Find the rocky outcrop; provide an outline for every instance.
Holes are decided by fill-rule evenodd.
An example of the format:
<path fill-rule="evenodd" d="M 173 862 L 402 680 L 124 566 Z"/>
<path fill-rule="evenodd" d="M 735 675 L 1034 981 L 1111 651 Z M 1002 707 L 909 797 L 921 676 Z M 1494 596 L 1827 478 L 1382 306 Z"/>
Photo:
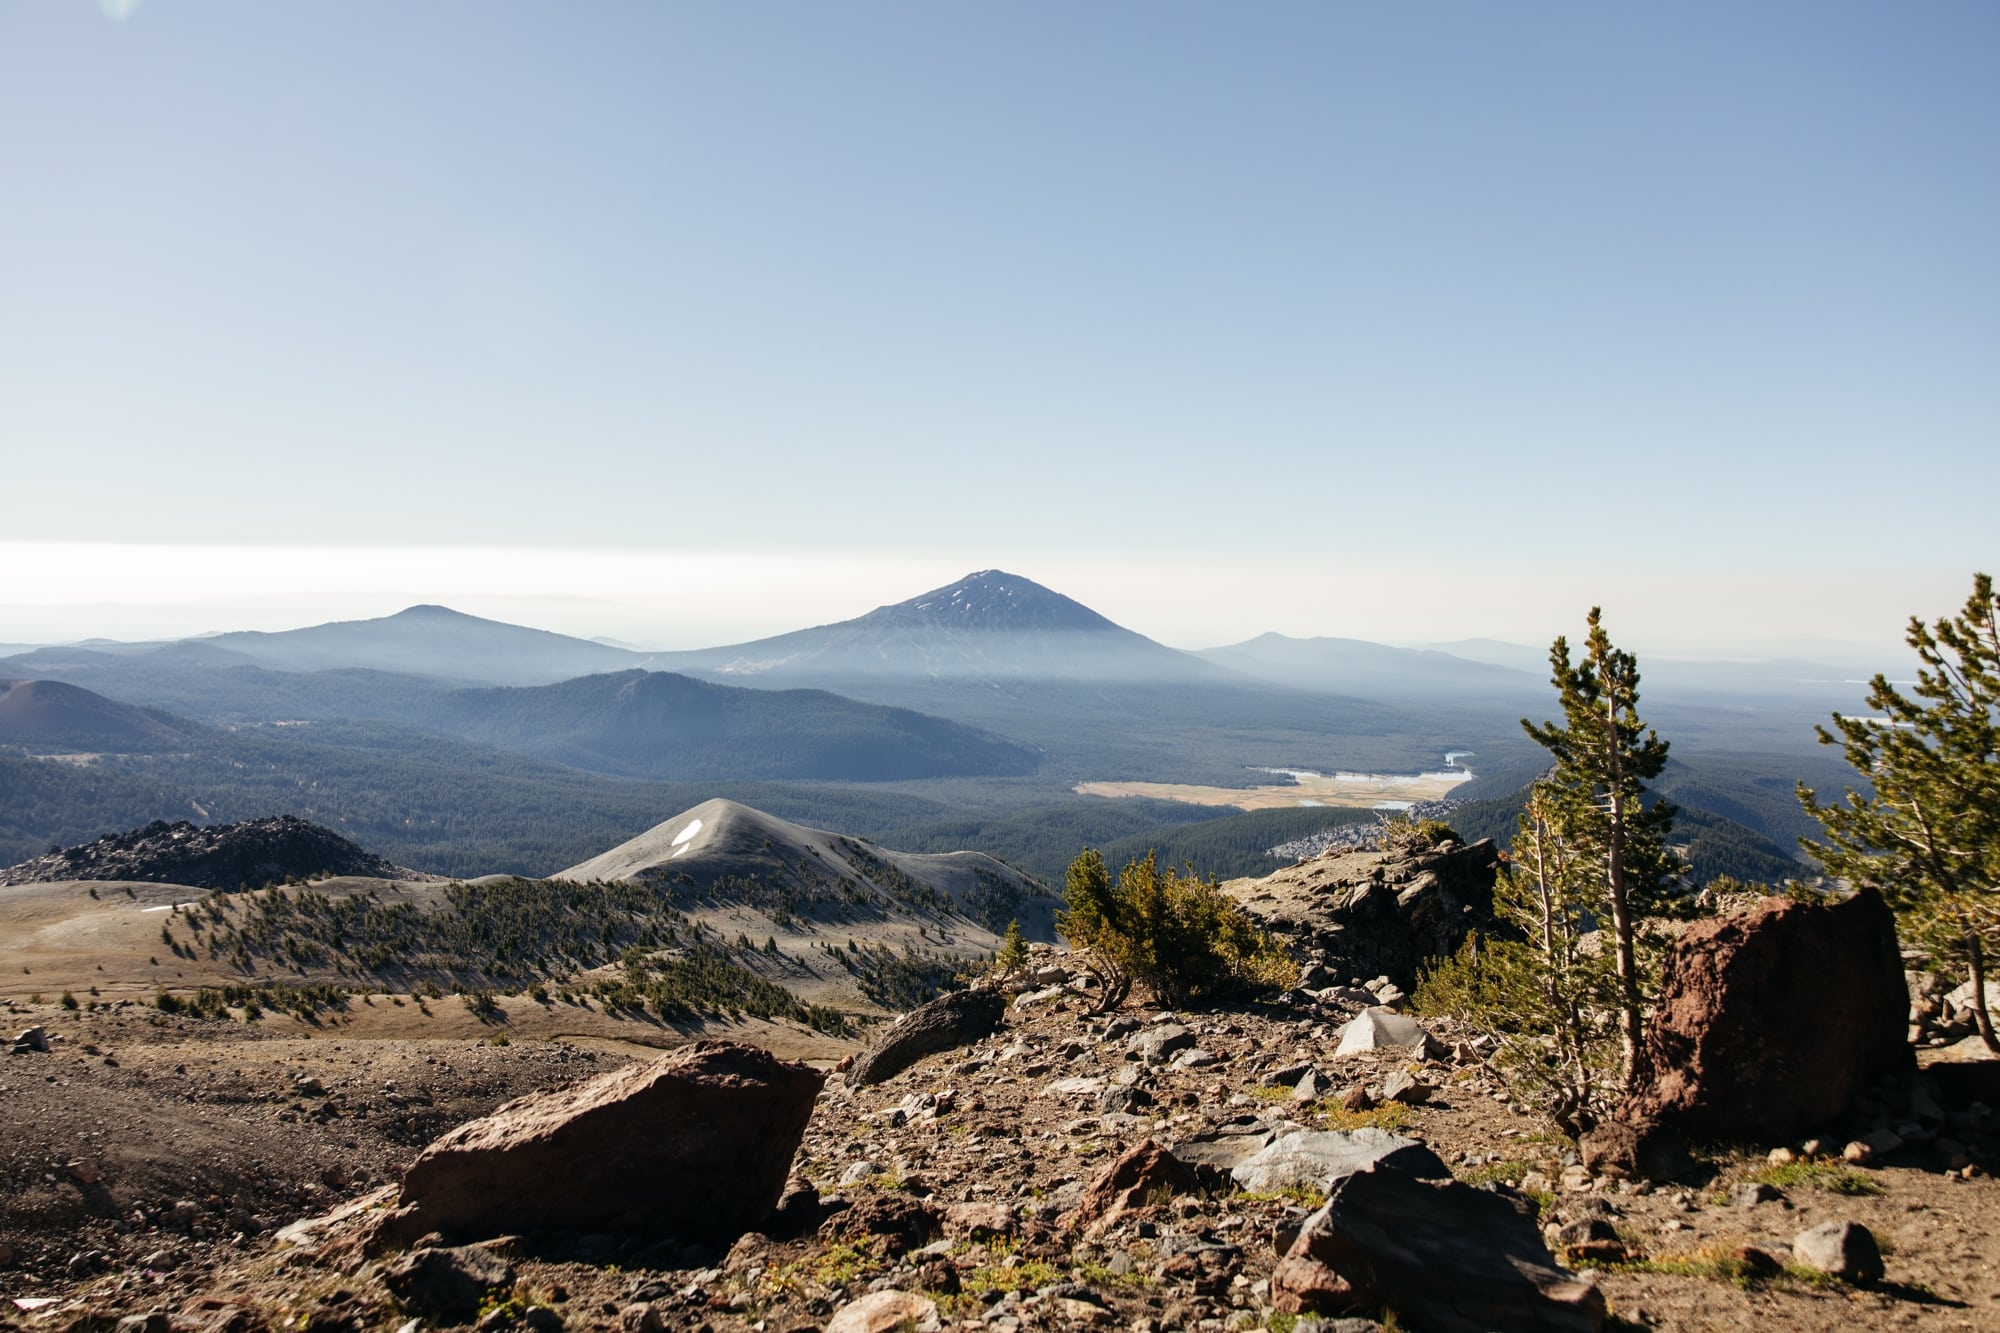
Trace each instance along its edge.
<path fill-rule="evenodd" d="M 1540 1236 L 1531 1206 L 1515 1198 L 1448 1180 L 1425 1180 L 1382 1162 L 1354 1173 L 1335 1185 L 1326 1205 L 1308 1220 L 1271 1279 L 1274 1303 L 1280 1311 L 1327 1313 L 1389 1308 L 1411 1326 L 1441 1333 L 1476 1333 L 1496 1329 L 1581 1333 L 1604 1327 L 1605 1299 L 1593 1284 L 1559 1268 Z"/>
<path fill-rule="evenodd" d="M 50 853 L 0 871 L 0 885 L 72 880 L 156 882 L 224 890 L 260 887 L 268 883 L 325 876 L 406 877 L 410 874 L 328 829 L 292 816 L 277 816 L 221 825 L 198 826 L 188 822 L 155 822 L 130 832 L 106 835 L 92 842 Z"/>
<path fill-rule="evenodd" d="M 1866 889 L 1847 899 L 1823 904 L 1768 898 L 1745 911 L 1693 924 L 1678 939 L 1665 964 L 1661 993 L 1640 1059 L 1638 1093 L 1619 1109 L 1618 1122 L 1590 1135 L 1585 1156 L 1610 1168 L 1657 1175 L 1660 1168 L 1643 1160 L 1667 1137 L 1699 1142 L 1783 1143 L 1832 1120 L 1855 1095 L 1880 1077 L 1912 1067 L 1914 1057 L 1906 1038 L 1907 993 L 1892 913 L 1878 894 Z"/>
<path fill-rule="evenodd" d="M 632 1232 L 698 1242 L 731 1241 L 772 1215 L 824 1078 L 820 1072 L 743 1044 L 702 1041 L 562 1091 L 531 1094 L 446 1134 L 423 1151 L 404 1177 L 400 1206 L 383 1224 L 382 1241 L 406 1243 L 429 1231 L 467 1237 L 556 1230 Z"/>
<path fill-rule="evenodd" d="M 906 1014 L 847 1070 L 844 1081 L 851 1087 L 869 1086 L 895 1076 L 927 1055 L 968 1045 L 992 1033 L 1000 1024 L 1007 1004 L 1004 996 L 993 989 L 975 989 L 945 994 Z"/>
<path fill-rule="evenodd" d="M 1452 841 L 1421 852 L 1333 852 L 1279 871 L 1261 880 L 1235 880 L 1224 887 L 1268 930 L 1294 938 L 1301 953 L 1322 955 L 1328 968 L 1348 977 L 1386 976 L 1404 991 L 1414 988 L 1419 971 L 1428 960 L 1455 952 L 1471 929 L 1493 930 L 1492 894 L 1500 856 L 1490 839 L 1467 846 Z"/>

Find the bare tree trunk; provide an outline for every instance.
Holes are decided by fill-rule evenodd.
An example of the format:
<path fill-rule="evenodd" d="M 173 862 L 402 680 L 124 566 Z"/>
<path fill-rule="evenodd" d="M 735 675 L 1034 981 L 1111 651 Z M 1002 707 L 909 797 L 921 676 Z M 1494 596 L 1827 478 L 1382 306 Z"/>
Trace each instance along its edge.
<path fill-rule="evenodd" d="M 1607 876 L 1616 945 L 1616 966 L 1619 984 L 1619 1022 L 1623 1089 L 1629 1094 L 1636 1091 L 1643 1034 L 1641 1004 L 1634 941 L 1635 928 L 1631 916 L 1625 872 L 1625 813 L 1620 758 L 1616 736 L 1617 696 L 1614 690 L 1607 701 L 1606 746 L 1610 771 Z"/>
<path fill-rule="evenodd" d="M 1968 947 L 1970 979 L 1972 987 L 1972 1007 L 1978 1032 L 1989 1050 L 2000 1052 L 2000 1040 L 1997 1040 L 1985 993 L 1985 972 L 1982 941 L 1976 930 L 1968 927 L 1966 938 Z"/>

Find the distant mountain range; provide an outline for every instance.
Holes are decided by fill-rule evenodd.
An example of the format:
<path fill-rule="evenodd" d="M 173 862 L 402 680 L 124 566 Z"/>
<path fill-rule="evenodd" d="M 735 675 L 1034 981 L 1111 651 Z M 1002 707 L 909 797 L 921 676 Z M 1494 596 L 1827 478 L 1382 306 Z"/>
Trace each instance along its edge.
<path fill-rule="evenodd" d="M 470 616 L 441 606 L 417 605 L 385 618 L 330 623 L 288 631 L 224 633 L 194 642 L 237 655 L 242 663 L 293 673 L 359 668 L 494 685 L 546 684 L 591 674 L 641 668 L 651 664 L 649 655 L 592 641 Z"/>
<path fill-rule="evenodd" d="M 1362 696 L 1399 699 L 1461 695 L 1528 698 L 1546 690 L 1546 681 L 1524 671 L 1435 650 L 1398 648 L 1361 640 L 1328 637 L 1298 638 L 1269 633 L 1243 643 L 1201 651 L 1200 657 L 1239 673 L 1294 688 L 1357 694 Z"/>
<path fill-rule="evenodd" d="M 672 673 L 631 670 L 541 686 L 459 691 L 437 698 L 416 719 L 450 735 L 596 772 L 661 780 L 716 778 L 883 781 L 975 775 L 1016 776 L 1035 772 L 1041 758 L 1032 750 L 959 723 L 905 709 L 860 702 L 820 690 L 755 690 L 715 684 Z"/>
<path fill-rule="evenodd" d="M 419 605 L 380 619 L 147 644 L 96 641 L 0 657 L 0 843 L 26 851 L 104 828 L 99 811 L 137 819 L 314 813 L 393 844 L 407 865 L 487 865 L 494 847 L 545 870 L 589 846 L 580 829 L 627 831 L 654 815 L 671 782 L 674 805 L 727 790 L 849 829 L 908 829 L 934 848 L 960 823 L 1049 873 L 1077 842 L 1129 837 L 1161 845 L 1180 813 L 1129 806 L 1114 818 L 1075 796 L 1073 785 L 1097 778 L 1242 787 L 1274 768 L 1411 772 L 1465 750 L 1476 777 L 1458 796 L 1506 805 L 1547 760 L 1517 724 L 1554 712 L 1545 649 L 1479 639 L 1415 650 L 1341 638 L 1262 637 L 1193 654 L 1166 646 L 1018 573 L 989 569 L 848 620 L 701 651 L 648 653 Z M 1785 857 L 1798 831 L 1792 784 L 1838 785 L 1811 727 L 1862 696 L 1851 671 L 1809 663 L 1645 660 L 1643 713 L 1676 747 L 1676 800 L 1758 832 L 1757 855 Z M 1250 824 L 1202 832 L 1200 846 L 1256 855 Z M 463 818 L 431 786 L 476 788 L 483 805 Z M 23 760 L 21 755 L 135 756 L 91 765 Z M 1497 826 L 1511 827 L 1511 808 L 1488 811 Z"/>

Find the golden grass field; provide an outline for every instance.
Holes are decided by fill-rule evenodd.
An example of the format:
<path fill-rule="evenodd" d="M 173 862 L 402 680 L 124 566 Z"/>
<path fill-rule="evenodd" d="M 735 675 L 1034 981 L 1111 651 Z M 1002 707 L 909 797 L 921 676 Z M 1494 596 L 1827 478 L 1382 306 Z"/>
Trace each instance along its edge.
<path fill-rule="evenodd" d="M 1288 808 L 1311 804 L 1333 807 L 1371 808 L 1385 801 L 1417 802 L 1441 799 L 1466 779 L 1458 774 L 1384 775 L 1334 775 L 1300 774 L 1294 783 L 1244 788 L 1149 782 L 1084 782 L 1073 787 L 1078 794 L 1117 798 L 1142 797 L 1210 806 L 1239 808 L 1247 811 Z"/>

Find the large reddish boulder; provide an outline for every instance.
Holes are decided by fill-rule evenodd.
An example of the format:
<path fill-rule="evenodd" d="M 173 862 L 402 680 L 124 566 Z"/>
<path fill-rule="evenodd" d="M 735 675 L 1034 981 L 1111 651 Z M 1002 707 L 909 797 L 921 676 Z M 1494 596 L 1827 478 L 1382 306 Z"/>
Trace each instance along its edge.
<path fill-rule="evenodd" d="M 1673 1137 L 1688 1142 L 1783 1143 L 1834 1118 L 1852 1097 L 1882 1075 L 1913 1066 L 1906 1028 L 1909 1001 L 1892 912 L 1876 892 L 1865 889 L 1846 899 L 1818 903 L 1769 898 L 1742 912 L 1693 924 L 1677 940 L 1665 964 L 1661 993 L 1641 1054 L 1637 1093 L 1619 1111 L 1617 1121 L 1586 1140 L 1585 1157 L 1609 1168 L 1634 1169 L 1633 1153 Z M 1636 1169 L 1655 1175 L 1641 1159 Z"/>
<path fill-rule="evenodd" d="M 703 1040 L 568 1089 L 533 1094 L 508 1103 L 486 1118 L 461 1125 L 426 1148 L 404 1176 L 400 1204 L 380 1233 L 386 1242 L 409 1241 L 432 1230 L 463 1238 L 552 1230 L 631 1232 L 696 1241 L 728 1242 L 763 1223 L 774 1211 L 825 1075 L 743 1044 Z"/>

